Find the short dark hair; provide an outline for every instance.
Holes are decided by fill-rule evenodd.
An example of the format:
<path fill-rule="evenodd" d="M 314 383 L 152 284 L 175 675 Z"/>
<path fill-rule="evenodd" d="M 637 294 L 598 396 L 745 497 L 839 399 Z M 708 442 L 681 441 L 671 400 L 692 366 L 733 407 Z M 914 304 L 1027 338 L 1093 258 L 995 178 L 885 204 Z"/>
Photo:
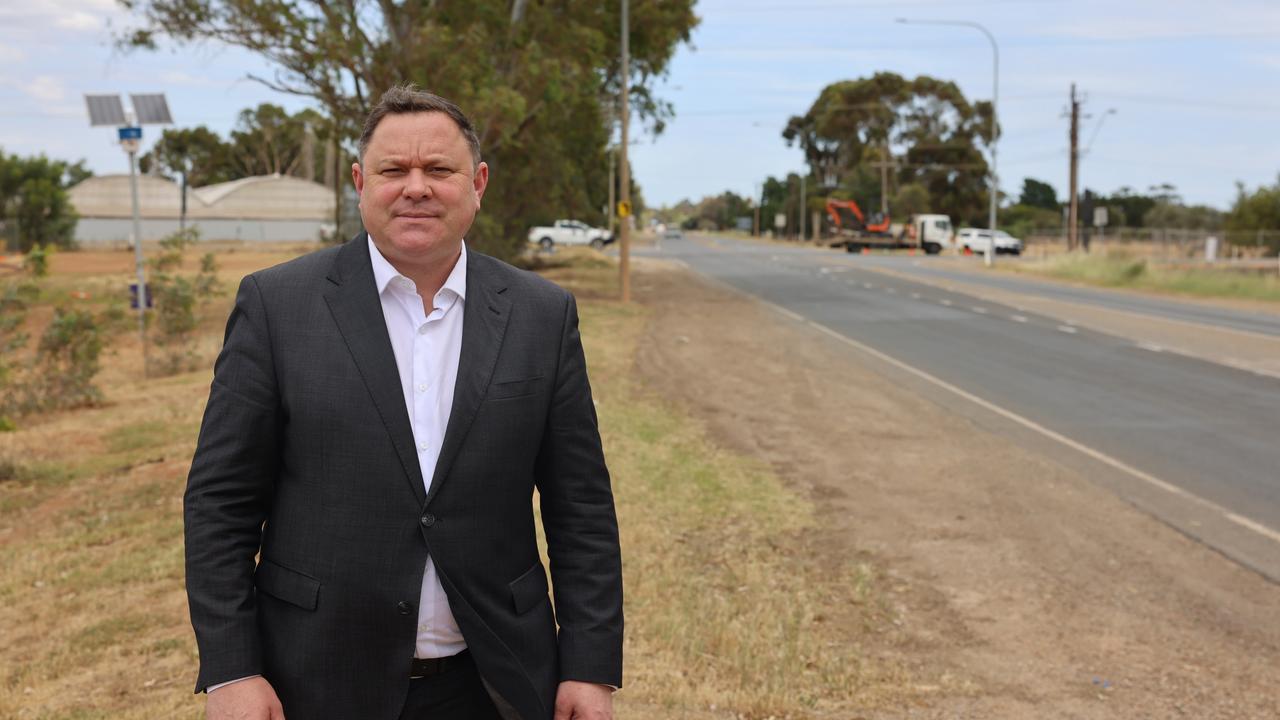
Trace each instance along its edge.
<path fill-rule="evenodd" d="M 366 118 L 358 143 L 359 160 L 362 163 L 373 134 L 382 119 L 388 115 L 433 112 L 443 113 L 454 121 L 468 144 L 474 165 L 478 166 L 481 160 L 479 139 L 470 120 L 456 104 L 440 96 L 418 89 L 413 84 L 393 86 L 385 92 Z"/>

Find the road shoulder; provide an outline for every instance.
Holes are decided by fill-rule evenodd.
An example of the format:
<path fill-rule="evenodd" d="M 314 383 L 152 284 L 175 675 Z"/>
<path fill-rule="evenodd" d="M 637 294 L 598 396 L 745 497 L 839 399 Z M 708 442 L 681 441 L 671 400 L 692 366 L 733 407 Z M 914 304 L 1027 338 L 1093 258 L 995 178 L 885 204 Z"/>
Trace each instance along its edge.
<path fill-rule="evenodd" d="M 637 295 L 655 311 L 637 364 L 647 385 L 703 418 L 719 441 L 763 460 L 822 506 L 831 552 L 865 559 L 885 578 L 895 623 L 868 640 L 870 652 L 912 669 L 917 698 L 897 716 L 1019 718 L 1039 716 L 1069 717 L 1273 717 L 1280 714 L 1280 633 L 1274 621 L 1280 589 L 1131 507 L 1077 472 L 1013 445 L 981 426 L 866 369 L 853 351 L 734 292 L 709 285 L 696 276 L 653 261 L 638 261 Z"/>

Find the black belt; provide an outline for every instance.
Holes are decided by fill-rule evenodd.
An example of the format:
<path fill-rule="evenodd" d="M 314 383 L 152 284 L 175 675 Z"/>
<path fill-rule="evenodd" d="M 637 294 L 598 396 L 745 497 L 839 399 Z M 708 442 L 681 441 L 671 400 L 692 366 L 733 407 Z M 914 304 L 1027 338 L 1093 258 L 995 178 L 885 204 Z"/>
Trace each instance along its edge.
<path fill-rule="evenodd" d="M 444 657 L 423 659 L 417 658 L 412 659 L 410 673 L 410 679 L 416 679 L 437 675 L 457 669 L 469 660 L 469 653 L 466 649 L 456 655 Z"/>

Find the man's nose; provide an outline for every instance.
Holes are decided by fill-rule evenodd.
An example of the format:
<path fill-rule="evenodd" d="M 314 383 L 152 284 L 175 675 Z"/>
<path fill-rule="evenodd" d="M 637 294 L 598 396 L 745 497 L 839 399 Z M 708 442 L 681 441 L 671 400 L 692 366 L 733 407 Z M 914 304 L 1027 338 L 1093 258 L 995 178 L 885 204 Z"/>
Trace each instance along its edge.
<path fill-rule="evenodd" d="M 407 197 L 414 198 L 428 198 L 432 195 L 432 191 L 429 179 L 426 173 L 422 170 L 418 168 L 413 168 L 407 173 L 406 180 L 403 190 L 403 194 Z"/>

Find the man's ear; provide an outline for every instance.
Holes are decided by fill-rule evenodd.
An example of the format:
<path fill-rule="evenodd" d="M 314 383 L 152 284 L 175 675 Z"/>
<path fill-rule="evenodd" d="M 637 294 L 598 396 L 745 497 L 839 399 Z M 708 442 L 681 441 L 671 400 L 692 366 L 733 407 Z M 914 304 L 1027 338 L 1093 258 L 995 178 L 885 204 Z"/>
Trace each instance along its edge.
<path fill-rule="evenodd" d="M 475 192 L 478 206 L 487 186 L 489 176 L 487 163 L 482 162 L 477 165 L 473 178 L 473 187 Z"/>
<path fill-rule="evenodd" d="M 364 182 L 364 178 L 360 164 L 357 162 L 352 164 L 351 169 L 353 183 L 357 193 L 362 195 Z"/>

